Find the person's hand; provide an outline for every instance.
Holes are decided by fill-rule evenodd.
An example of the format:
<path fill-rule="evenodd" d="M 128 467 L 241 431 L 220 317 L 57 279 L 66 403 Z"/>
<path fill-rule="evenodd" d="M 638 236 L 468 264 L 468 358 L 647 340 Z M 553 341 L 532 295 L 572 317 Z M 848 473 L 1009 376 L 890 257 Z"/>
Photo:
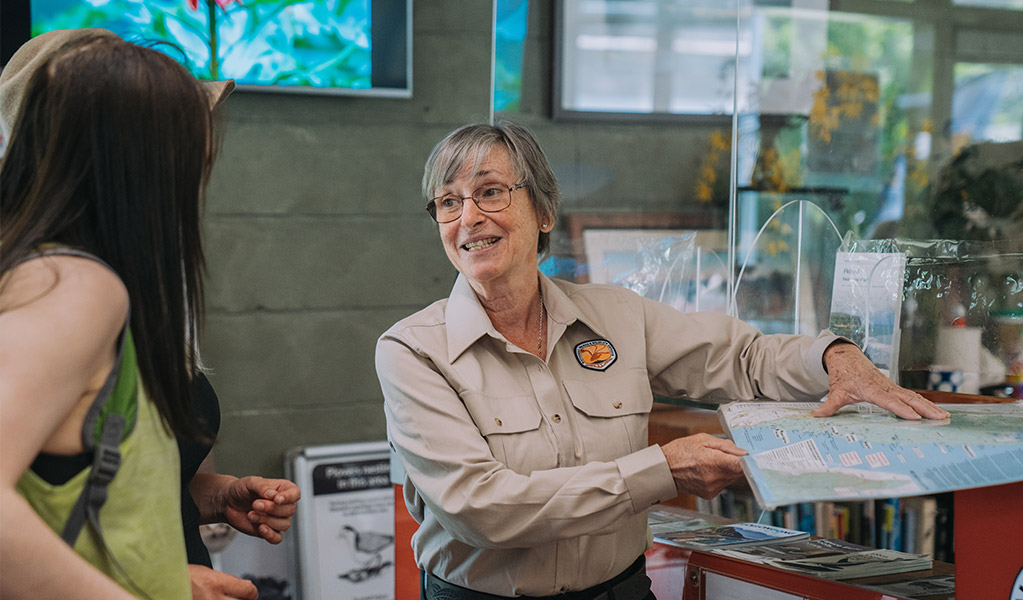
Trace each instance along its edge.
<path fill-rule="evenodd" d="M 676 439 L 661 446 L 675 481 L 678 492 L 693 494 L 706 499 L 712 498 L 728 485 L 742 476 L 741 456 L 747 455 L 747 451 L 740 448 L 731 441 L 703 433 Z"/>
<path fill-rule="evenodd" d="M 263 539 L 272 544 L 279 544 L 282 540 L 282 533 L 291 526 L 291 518 L 297 510 L 297 503 L 300 498 L 300 490 L 293 482 L 281 479 L 267 479 L 260 477 L 250 476 L 233 480 L 224 492 L 224 517 L 227 522 L 240 532 Z"/>
<path fill-rule="evenodd" d="M 203 565 L 188 564 L 188 567 L 193 600 L 258 600 L 258 591 L 255 585 L 250 581 L 211 569 Z"/>
<path fill-rule="evenodd" d="M 918 420 L 922 418 L 943 419 L 950 417 L 948 413 L 917 393 L 898 386 L 883 374 L 853 343 L 835 343 L 825 351 L 824 359 L 829 375 L 829 392 L 827 400 L 811 413 L 816 417 L 831 416 L 844 406 L 859 402 L 868 402 L 888 410 L 903 419 Z"/>

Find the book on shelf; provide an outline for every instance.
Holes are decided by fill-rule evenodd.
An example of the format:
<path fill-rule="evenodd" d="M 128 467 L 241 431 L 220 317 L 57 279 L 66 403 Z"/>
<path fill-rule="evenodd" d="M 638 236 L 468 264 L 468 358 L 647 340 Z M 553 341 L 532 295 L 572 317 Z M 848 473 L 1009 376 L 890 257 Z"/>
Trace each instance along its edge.
<path fill-rule="evenodd" d="M 717 548 L 733 548 L 801 540 L 809 537 L 809 533 L 758 523 L 734 523 L 736 524 L 721 525 L 707 528 L 654 534 L 654 539 L 662 543 L 682 547 L 701 550 L 709 550 Z"/>
<path fill-rule="evenodd" d="M 800 541 L 757 546 L 736 549 L 726 548 L 711 550 L 715 553 L 750 562 L 768 565 L 829 580 L 840 580 L 921 570 L 932 568 L 933 562 L 928 556 L 885 550 L 880 550 L 838 539 L 807 539 Z"/>
<path fill-rule="evenodd" d="M 935 521 L 935 543 L 934 556 L 935 560 L 951 563 L 955 561 L 953 531 L 954 515 L 954 496 L 950 493 L 936 495 L 937 509 Z"/>
<path fill-rule="evenodd" d="M 880 509 L 878 543 L 878 548 L 902 551 L 902 514 L 900 508 L 900 498 L 889 498 L 880 501 Z"/>
<path fill-rule="evenodd" d="M 904 530 L 903 535 L 905 551 L 933 556 L 935 552 L 937 513 L 937 498 L 933 496 L 922 496 L 903 499 L 904 523 Z"/>

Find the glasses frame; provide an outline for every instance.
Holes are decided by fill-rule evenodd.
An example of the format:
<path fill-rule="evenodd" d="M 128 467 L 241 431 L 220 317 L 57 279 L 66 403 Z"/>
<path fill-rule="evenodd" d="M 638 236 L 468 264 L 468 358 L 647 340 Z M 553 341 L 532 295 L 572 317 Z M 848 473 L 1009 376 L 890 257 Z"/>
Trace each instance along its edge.
<path fill-rule="evenodd" d="M 508 186 L 509 200 L 508 204 L 501 208 L 496 210 L 488 210 L 483 208 L 475 197 L 476 192 L 485 188 L 486 184 L 475 189 L 472 196 L 466 197 L 458 197 L 461 203 L 458 215 L 449 220 L 441 221 L 438 218 L 436 208 L 436 201 L 447 196 L 439 196 L 432 199 L 427 203 L 425 209 L 430 215 L 433 220 L 439 224 L 454 222 L 461 218 L 464 211 L 464 201 L 467 199 L 472 200 L 479 210 L 486 213 L 495 213 L 503 211 L 510 207 L 512 199 L 512 192 L 527 187 L 525 180 L 513 185 Z"/>

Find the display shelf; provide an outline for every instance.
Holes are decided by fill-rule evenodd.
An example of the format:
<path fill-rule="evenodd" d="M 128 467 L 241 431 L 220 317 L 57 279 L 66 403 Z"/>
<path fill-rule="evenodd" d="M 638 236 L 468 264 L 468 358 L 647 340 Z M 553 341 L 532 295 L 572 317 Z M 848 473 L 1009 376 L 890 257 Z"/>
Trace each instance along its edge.
<path fill-rule="evenodd" d="M 931 597 L 912 598 L 892 595 L 864 586 L 904 581 L 910 575 L 915 578 L 953 575 L 953 564 L 936 561 L 931 569 L 843 581 L 830 581 L 769 566 L 757 564 L 707 552 L 688 549 L 656 542 L 646 553 L 648 574 L 652 582 L 652 590 L 659 600 L 703 600 L 711 598 L 757 598 L 761 600 L 833 600 L 839 598 L 846 600 L 930 600 Z M 718 523 L 728 521 L 685 509 L 668 508 L 683 517 L 702 518 Z M 968 596 L 964 598 L 996 597 L 996 596 Z"/>
<path fill-rule="evenodd" d="M 846 581 L 830 581 L 788 571 L 774 567 L 747 562 L 706 552 L 691 550 L 656 543 L 648 554 L 648 573 L 654 583 L 654 592 L 659 600 L 706 600 L 723 597 L 734 598 L 746 597 L 819 600 L 918 600 L 913 598 L 894 596 L 862 586 L 906 579 L 906 574 L 880 576 Z M 947 563 L 935 563 L 934 568 L 912 573 L 920 578 L 938 575 L 951 575 L 954 567 Z"/>

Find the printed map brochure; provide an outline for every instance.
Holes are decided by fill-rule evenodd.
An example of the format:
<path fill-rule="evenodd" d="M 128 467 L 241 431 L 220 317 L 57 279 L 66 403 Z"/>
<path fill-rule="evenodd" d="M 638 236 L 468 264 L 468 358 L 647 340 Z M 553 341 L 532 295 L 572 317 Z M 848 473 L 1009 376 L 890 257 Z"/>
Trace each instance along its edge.
<path fill-rule="evenodd" d="M 735 402 L 719 407 L 718 414 L 724 429 L 736 445 L 750 452 L 743 459 L 743 467 L 758 502 L 767 509 L 795 503 L 834 500 L 859 500 L 923 495 L 1023 481 L 1023 402 L 977 405 L 955 404 L 940 405 L 952 415 L 946 420 L 907 421 L 873 405 L 859 404 L 848 406 L 829 418 L 814 418 L 810 413 L 818 403 L 768 402 Z"/>
<path fill-rule="evenodd" d="M 809 533 L 758 523 L 738 523 L 709 528 L 655 535 L 655 540 L 667 544 L 689 548 L 704 550 L 727 547 L 731 548 L 799 540 L 809 538 Z"/>

